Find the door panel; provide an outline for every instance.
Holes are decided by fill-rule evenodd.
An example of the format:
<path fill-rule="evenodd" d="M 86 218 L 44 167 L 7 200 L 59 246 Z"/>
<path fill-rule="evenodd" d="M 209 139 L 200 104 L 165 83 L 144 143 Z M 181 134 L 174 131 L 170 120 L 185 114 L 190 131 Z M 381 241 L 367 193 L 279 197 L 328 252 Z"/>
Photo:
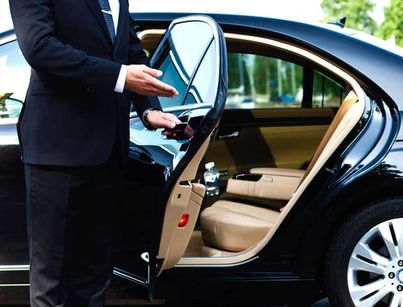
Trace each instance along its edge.
<path fill-rule="evenodd" d="M 140 283 L 148 287 L 152 297 L 156 276 L 164 270 L 174 266 L 182 256 L 190 239 L 204 195 L 204 188 L 199 184 L 193 183 L 201 160 L 208 146 L 213 131 L 217 125 L 225 105 L 227 77 L 226 50 L 224 38 L 221 29 L 211 18 L 204 16 L 191 16 L 174 20 L 163 37 L 151 60 L 151 66 L 163 72 L 161 80 L 177 88 L 179 95 L 173 98 L 159 98 L 163 110 L 178 116 L 182 123 L 175 128 L 173 136 L 167 137 L 161 134 L 161 128 L 154 131 L 145 129 L 143 122 L 135 115 L 130 121 L 130 171 L 138 181 L 137 189 L 149 191 L 148 205 L 151 209 L 150 242 L 147 250 L 148 258 L 143 252 L 143 257 L 148 263 L 148 276 L 143 276 Z M 122 276 L 134 281 L 138 280 L 134 266 L 126 265 L 118 269 Z M 187 216 L 187 223 L 179 224 L 183 216 Z M 131 262 L 140 262 L 138 255 Z M 132 218 L 132 223 L 137 223 L 131 216 L 125 220 Z M 134 227 L 128 227 L 129 232 Z"/>
<path fill-rule="evenodd" d="M 227 177 L 231 177 L 237 173 L 248 171 L 254 167 L 271 167 L 301 169 L 307 166 L 325 133 L 336 111 L 330 108 L 328 109 L 266 109 L 244 110 L 225 110 L 218 129 L 205 155 L 205 161 L 214 161 L 218 169 Z"/>
<path fill-rule="evenodd" d="M 197 170 L 209 144 L 212 131 L 216 126 L 220 117 L 225 104 L 227 76 L 226 65 L 226 52 L 224 39 L 221 29 L 210 18 L 204 18 L 196 24 L 192 25 L 192 29 L 187 30 L 186 34 L 191 36 L 186 38 L 186 44 L 192 44 L 197 36 L 197 45 L 204 46 L 205 50 L 199 55 L 186 49 L 180 58 L 185 62 L 183 66 L 190 65 L 193 57 L 197 59 L 196 73 L 181 75 L 182 80 L 187 80 L 187 90 L 182 99 L 182 104 L 175 108 L 184 109 L 180 116 L 188 118 L 192 137 L 186 147 L 186 154 L 178 162 L 178 168 L 173 171 L 166 184 L 167 199 L 162 200 L 164 211 L 161 219 L 160 230 L 154 235 L 159 238 L 155 257 L 160 266 L 155 272 L 160 274 L 164 270 L 173 267 L 180 259 L 184 253 L 189 241 L 199 213 L 202 200 L 204 196 L 204 191 L 199 184 L 190 183 L 196 178 Z M 183 216 L 188 216 L 187 225 L 178 224 Z M 154 57 L 158 57 L 162 51 L 157 48 Z M 208 28 L 211 35 L 204 33 Z M 194 107 L 202 104 L 203 108 Z M 180 148 L 185 148 L 183 143 Z M 201 27 L 195 31 L 197 26 Z M 203 44 L 203 40 L 208 42 Z M 179 50 L 181 46 L 176 46 Z M 172 108 L 172 104 L 167 105 Z M 181 22 L 177 23 L 182 26 Z"/>
<path fill-rule="evenodd" d="M 206 161 L 214 161 L 219 170 L 223 170 L 227 171 L 229 176 L 242 172 L 247 171 L 255 167 L 272 167 L 283 168 L 302 169 L 312 157 L 328 127 L 327 125 L 310 125 L 306 126 L 254 127 L 239 128 L 239 137 L 230 139 L 216 139 L 210 146 L 205 157 Z"/>
<path fill-rule="evenodd" d="M 194 229 L 205 193 L 205 186 L 198 183 L 190 183 L 196 176 L 197 170 L 210 141 L 210 137 L 208 137 L 176 182 L 175 186 L 170 195 L 165 212 L 164 222 L 162 231 L 160 244 L 157 259 L 163 259 L 160 272 L 166 269 L 171 268 L 178 262 L 183 255 L 189 242 Z M 180 227 L 178 224 L 183 214 L 187 214 L 189 219 L 185 227 Z"/>

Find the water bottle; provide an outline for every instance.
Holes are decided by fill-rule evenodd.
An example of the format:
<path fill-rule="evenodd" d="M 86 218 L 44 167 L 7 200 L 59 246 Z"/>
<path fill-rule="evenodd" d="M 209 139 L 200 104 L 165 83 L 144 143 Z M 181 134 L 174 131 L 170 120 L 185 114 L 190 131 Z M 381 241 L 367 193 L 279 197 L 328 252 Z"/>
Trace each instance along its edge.
<path fill-rule="evenodd" d="M 210 162 L 205 164 L 206 171 L 204 173 L 204 181 L 206 188 L 206 195 L 209 196 L 215 196 L 219 195 L 220 190 L 219 177 L 219 172 L 216 167 L 215 169 L 215 164 L 214 162 Z"/>

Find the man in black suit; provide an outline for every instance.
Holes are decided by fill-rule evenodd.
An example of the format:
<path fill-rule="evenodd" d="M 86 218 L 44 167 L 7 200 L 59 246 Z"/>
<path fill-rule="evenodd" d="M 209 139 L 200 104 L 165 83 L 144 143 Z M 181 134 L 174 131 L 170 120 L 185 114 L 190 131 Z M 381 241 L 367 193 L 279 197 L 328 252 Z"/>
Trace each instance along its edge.
<path fill-rule="evenodd" d="M 30 254 L 30 294 L 32 306 L 102 306 L 105 292 L 111 277 L 112 267 L 110 262 L 112 206 L 117 203 L 120 174 L 128 154 L 129 128 L 128 116 L 131 99 L 138 114 L 148 128 L 173 128 L 178 121 L 177 117 L 162 112 L 157 98 L 152 96 L 173 96 L 178 94 L 174 88 L 155 79 L 162 73 L 146 66 L 149 62 L 136 35 L 133 22 L 128 12 L 128 0 L 10 0 L 10 7 L 17 37 L 22 51 L 32 70 L 30 83 L 18 127 L 26 176 L 28 231 Z"/>

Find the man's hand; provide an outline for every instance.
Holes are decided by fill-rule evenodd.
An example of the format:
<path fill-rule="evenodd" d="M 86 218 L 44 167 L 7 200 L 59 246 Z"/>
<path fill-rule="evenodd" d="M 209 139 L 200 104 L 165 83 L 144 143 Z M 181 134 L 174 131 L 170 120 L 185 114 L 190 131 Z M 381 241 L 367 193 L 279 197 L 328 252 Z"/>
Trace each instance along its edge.
<path fill-rule="evenodd" d="M 145 119 L 150 126 L 155 129 L 162 128 L 167 129 L 171 129 L 175 128 L 176 124 L 180 123 L 180 120 L 174 115 L 169 113 L 165 113 L 161 111 L 156 110 L 148 113 Z"/>
<path fill-rule="evenodd" d="M 178 95 L 176 89 L 169 85 L 160 81 L 155 78 L 162 76 L 162 72 L 158 70 L 150 68 L 145 65 L 130 65 L 127 72 L 125 84 L 125 88 L 129 90 L 145 96 L 154 96 L 173 97 Z"/>

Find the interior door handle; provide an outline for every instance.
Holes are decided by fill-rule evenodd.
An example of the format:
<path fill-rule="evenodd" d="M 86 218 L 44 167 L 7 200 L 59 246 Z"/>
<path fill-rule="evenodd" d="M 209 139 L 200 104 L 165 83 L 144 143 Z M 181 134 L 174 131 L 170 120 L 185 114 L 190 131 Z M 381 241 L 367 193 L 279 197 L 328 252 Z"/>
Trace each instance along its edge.
<path fill-rule="evenodd" d="M 218 139 L 221 140 L 227 139 L 231 139 L 239 137 L 240 133 L 240 131 L 235 131 L 233 132 L 228 134 L 218 135 Z"/>

